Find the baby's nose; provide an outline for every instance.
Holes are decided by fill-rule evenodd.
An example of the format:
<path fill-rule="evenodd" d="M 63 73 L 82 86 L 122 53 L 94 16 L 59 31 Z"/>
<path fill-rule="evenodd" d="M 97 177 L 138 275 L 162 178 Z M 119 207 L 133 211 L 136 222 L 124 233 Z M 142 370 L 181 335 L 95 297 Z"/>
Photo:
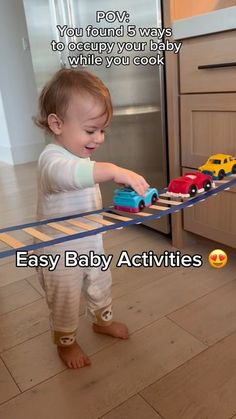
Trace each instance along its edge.
<path fill-rule="evenodd" d="M 95 141 L 97 144 L 102 144 L 104 140 L 104 133 L 102 132 L 98 132 L 96 136 Z"/>

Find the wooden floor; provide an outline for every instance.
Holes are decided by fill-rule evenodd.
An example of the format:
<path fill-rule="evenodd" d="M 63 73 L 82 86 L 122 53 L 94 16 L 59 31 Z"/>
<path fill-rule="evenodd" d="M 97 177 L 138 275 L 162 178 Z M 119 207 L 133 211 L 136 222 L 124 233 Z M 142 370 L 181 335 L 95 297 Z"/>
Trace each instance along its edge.
<path fill-rule="evenodd" d="M 130 340 L 119 341 L 107 336 L 95 335 L 84 315 L 84 302 L 80 310 L 80 324 L 78 337 L 83 347 L 91 357 L 92 366 L 81 370 L 68 370 L 58 358 L 50 337 L 47 307 L 33 268 L 16 268 L 14 258 L 0 259 L 0 418 L 5 419 L 92 419 L 96 418 L 115 419 L 221 419 L 236 418 L 236 253 L 229 254 L 229 263 L 223 270 L 217 270 L 208 266 L 207 257 L 213 246 L 203 242 L 181 253 L 198 253 L 203 255 L 205 264 L 200 268 L 116 268 L 114 262 L 112 267 L 115 317 L 127 323 L 131 333 Z M 35 207 L 35 164 L 15 167 L 0 165 L 0 186 L 1 190 L 0 219 L 1 227 L 34 219 Z M 152 249 L 158 255 L 165 250 L 174 250 L 168 238 L 140 226 L 133 226 L 126 229 L 105 233 L 104 238 L 106 251 L 113 254 L 115 262 L 121 251 L 125 248 L 131 255 Z"/>

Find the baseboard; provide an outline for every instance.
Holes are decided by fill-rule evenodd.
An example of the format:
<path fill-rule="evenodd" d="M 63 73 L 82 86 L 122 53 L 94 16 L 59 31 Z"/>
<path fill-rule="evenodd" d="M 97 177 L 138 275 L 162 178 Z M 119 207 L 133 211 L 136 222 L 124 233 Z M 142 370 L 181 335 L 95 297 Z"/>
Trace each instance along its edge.
<path fill-rule="evenodd" d="M 13 165 L 26 163 L 36 161 L 45 146 L 45 142 L 41 142 L 39 143 L 31 144 L 27 144 L 19 146 L 12 147 L 8 147 L 1 145 L 0 146 L 0 161 L 6 163 Z"/>
<path fill-rule="evenodd" d="M 11 147 L 5 147 L 7 146 L 0 145 L 0 162 L 2 162 L 13 165 L 13 159 Z"/>

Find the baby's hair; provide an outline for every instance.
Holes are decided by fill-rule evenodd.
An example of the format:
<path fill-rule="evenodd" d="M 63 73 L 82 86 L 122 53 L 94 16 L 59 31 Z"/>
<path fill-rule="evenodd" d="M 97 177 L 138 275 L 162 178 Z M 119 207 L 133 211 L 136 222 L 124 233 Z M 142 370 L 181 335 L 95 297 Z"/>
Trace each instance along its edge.
<path fill-rule="evenodd" d="M 46 130 L 50 133 L 52 133 L 48 124 L 48 116 L 52 113 L 56 114 L 62 121 L 66 113 L 71 95 L 76 92 L 80 93 L 82 95 L 87 93 L 100 101 L 104 107 L 104 114 L 106 114 L 106 121 L 105 125 L 108 125 L 112 117 L 113 109 L 110 94 L 108 89 L 98 77 L 87 71 L 83 70 L 61 69 L 55 73 L 55 74 L 43 88 L 39 98 L 39 115 L 33 119 L 36 125 Z"/>

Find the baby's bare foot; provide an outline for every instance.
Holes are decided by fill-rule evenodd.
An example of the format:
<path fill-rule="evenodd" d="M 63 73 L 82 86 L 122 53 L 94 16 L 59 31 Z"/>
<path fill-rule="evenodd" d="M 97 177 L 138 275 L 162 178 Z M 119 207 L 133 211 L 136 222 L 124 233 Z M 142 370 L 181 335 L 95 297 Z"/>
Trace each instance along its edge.
<path fill-rule="evenodd" d="M 71 345 L 66 347 L 59 346 L 57 347 L 58 351 L 60 357 L 69 368 L 80 368 L 91 365 L 91 362 L 89 358 L 83 351 L 76 341 Z"/>
<path fill-rule="evenodd" d="M 129 335 L 129 332 L 127 327 L 125 324 L 117 322 L 112 322 L 110 325 L 106 326 L 101 326 L 97 324 L 93 323 L 93 331 L 97 333 L 107 334 L 108 335 L 119 338 L 124 339 L 128 339 Z"/>

